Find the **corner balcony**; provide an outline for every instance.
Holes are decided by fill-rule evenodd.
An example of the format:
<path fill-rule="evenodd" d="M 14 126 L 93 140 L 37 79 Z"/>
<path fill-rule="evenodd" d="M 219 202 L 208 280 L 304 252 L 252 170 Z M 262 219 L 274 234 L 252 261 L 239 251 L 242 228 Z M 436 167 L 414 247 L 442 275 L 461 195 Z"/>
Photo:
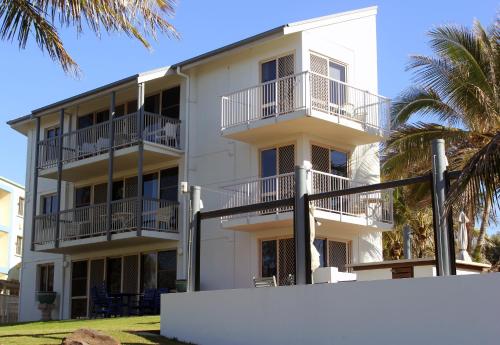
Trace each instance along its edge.
<path fill-rule="evenodd" d="M 83 176 L 90 178 L 104 175 L 107 170 L 110 149 L 112 144 L 114 151 L 114 166 L 116 170 L 124 170 L 137 168 L 139 135 L 138 126 L 138 113 L 132 113 L 113 119 L 113 143 L 111 143 L 111 129 L 108 121 L 89 127 L 63 134 L 62 142 L 62 179 L 69 182 L 76 182 Z M 142 136 L 144 151 L 144 165 L 151 164 L 158 162 L 178 159 L 183 154 L 180 145 L 180 120 L 152 113 L 145 112 Z M 41 140 L 38 144 L 40 177 L 57 179 L 57 168 L 59 153 L 59 137 Z"/>
<path fill-rule="evenodd" d="M 390 100 L 386 98 L 355 87 L 349 84 L 318 74 L 306 71 L 231 93 L 222 97 L 221 116 L 221 133 L 224 137 L 250 143 L 258 142 L 270 137 L 308 133 L 329 138 L 333 135 L 339 140 L 346 140 L 355 145 L 367 144 L 379 141 L 389 134 L 390 128 Z"/>
<path fill-rule="evenodd" d="M 157 199 L 142 199 L 142 210 L 139 198 L 128 198 L 111 202 L 111 221 L 108 222 L 106 203 L 98 204 L 61 211 L 57 214 L 39 215 L 35 217 L 35 224 L 33 245 L 36 251 L 72 254 L 88 250 L 101 249 L 130 244 L 136 245 L 151 243 L 158 243 L 158 241 L 178 240 L 179 203 L 170 201 Z M 140 235 L 138 231 L 138 216 L 142 212 L 142 223 L 139 228 Z M 109 230 L 110 237 L 108 242 L 108 224 L 112 224 Z M 59 219 L 59 231 L 56 227 Z"/>
<path fill-rule="evenodd" d="M 368 228 L 377 229 L 383 231 L 392 229 L 393 219 L 393 197 L 391 188 L 381 191 L 359 193 L 314 201 L 311 204 L 314 217 L 333 231 L 340 226 L 347 230 L 359 231 Z M 225 208 L 249 205 L 259 203 L 290 198 L 294 196 L 295 178 L 293 172 L 270 177 L 250 179 L 233 184 L 222 186 L 225 197 L 224 204 Z M 258 231 L 266 229 L 289 227 L 293 226 L 293 207 L 284 207 L 275 209 L 236 215 L 222 219 L 223 227 L 241 231 Z M 340 190 L 363 185 L 363 183 L 344 177 L 318 171 L 310 170 L 308 174 L 308 188 L 311 194 Z"/>

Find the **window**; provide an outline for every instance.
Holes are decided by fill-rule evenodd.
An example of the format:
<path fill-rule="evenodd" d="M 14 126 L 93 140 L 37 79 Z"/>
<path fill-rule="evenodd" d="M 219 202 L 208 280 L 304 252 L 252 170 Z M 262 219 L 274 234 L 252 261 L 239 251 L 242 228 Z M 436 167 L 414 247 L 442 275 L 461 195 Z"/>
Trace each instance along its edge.
<path fill-rule="evenodd" d="M 260 158 L 261 162 L 260 169 L 260 176 L 263 178 L 260 183 L 261 194 L 263 201 L 269 201 L 277 199 L 281 199 L 287 197 L 292 196 L 293 190 L 290 176 L 284 174 L 293 173 L 295 164 L 294 144 L 275 148 L 265 149 L 260 152 Z M 276 178 L 271 177 L 276 176 Z"/>
<path fill-rule="evenodd" d="M 157 257 L 156 253 L 147 253 L 141 255 L 141 270 L 140 268 L 141 276 L 141 282 L 140 286 L 142 293 L 145 289 L 152 288 L 156 288 L 156 275 Z"/>
<path fill-rule="evenodd" d="M 344 177 L 348 177 L 348 153 L 333 149 L 326 148 L 321 146 L 312 145 L 311 149 L 312 161 L 312 165 L 313 169 L 319 171 L 335 175 Z"/>
<path fill-rule="evenodd" d="M 157 114 L 159 113 L 160 101 L 160 94 L 156 94 L 146 97 L 144 101 L 144 111 Z"/>
<path fill-rule="evenodd" d="M 290 76 L 294 74 L 294 54 L 279 57 L 279 58 L 264 62 L 261 65 L 261 82 L 264 83 L 262 90 L 262 113 L 263 117 L 274 115 L 291 111 L 293 107 L 293 82 L 283 80 L 278 82 L 272 83 L 272 81 Z"/>
<path fill-rule="evenodd" d="M 267 241 L 262 241 L 261 251 L 262 257 L 262 267 L 261 269 L 262 273 L 262 277 L 268 277 L 277 276 L 277 252 L 276 248 L 277 240 L 269 240 Z"/>
<path fill-rule="evenodd" d="M 174 201 L 178 201 L 178 167 L 167 169 L 160 171 L 160 199 L 165 200 Z"/>
<path fill-rule="evenodd" d="M 109 109 L 104 109 L 106 110 L 99 111 L 97 112 L 84 115 L 77 118 L 77 129 L 81 129 L 90 127 L 92 126 L 109 120 Z"/>
<path fill-rule="evenodd" d="M 88 268 L 88 261 L 84 260 L 85 261 L 78 261 L 72 262 L 71 283 L 71 319 L 79 318 L 87 317 L 87 290 Z"/>
<path fill-rule="evenodd" d="M 162 91 L 162 105 L 161 114 L 168 117 L 173 118 L 179 119 L 180 111 L 180 86 L 175 87 Z"/>
<path fill-rule="evenodd" d="M 122 257 L 116 258 L 108 258 L 107 261 L 106 280 L 107 284 L 108 292 L 113 293 L 117 293 L 121 292 L 122 268 Z"/>
<path fill-rule="evenodd" d="M 87 186 L 83 187 L 80 187 L 75 189 L 75 206 L 76 208 L 88 206 L 91 204 L 91 186 Z"/>
<path fill-rule="evenodd" d="M 176 278 L 177 258 L 177 254 L 175 250 L 171 250 L 165 251 L 158 252 L 157 261 L 158 265 L 157 274 L 157 288 L 168 288 L 169 290 L 173 290 L 176 288 L 175 284 Z"/>
<path fill-rule="evenodd" d="M 329 58 L 315 54 L 310 54 L 310 68 L 313 73 L 311 82 L 312 86 L 312 103 L 315 108 L 342 115 L 347 110 L 343 108 L 348 106 L 346 82 L 347 80 L 347 65 Z"/>
<path fill-rule="evenodd" d="M 19 197 L 18 204 L 18 215 L 22 217 L 24 216 L 25 200 L 23 197 Z"/>
<path fill-rule="evenodd" d="M 53 292 L 54 274 L 54 264 L 51 263 L 49 264 L 38 265 L 38 291 L 43 292 Z"/>
<path fill-rule="evenodd" d="M 59 211 L 58 206 L 57 194 L 51 194 L 51 195 L 47 195 L 41 196 L 41 214 L 45 215 L 58 213 L 57 212 Z"/>
<path fill-rule="evenodd" d="M 261 265 L 262 263 L 261 273 L 263 277 L 267 277 L 276 276 L 277 282 L 280 285 L 290 285 L 294 283 L 295 263 L 295 252 L 294 250 L 295 246 L 293 238 L 281 239 L 265 240 L 261 242 Z"/>
<path fill-rule="evenodd" d="M 15 246 L 15 251 L 16 255 L 22 255 L 22 251 L 23 237 L 19 236 L 17 236 Z"/>
<path fill-rule="evenodd" d="M 45 153 L 45 159 L 46 161 L 57 160 L 58 156 L 58 148 L 57 150 L 58 145 L 57 140 L 55 140 L 59 135 L 59 127 L 54 127 L 46 130 L 45 136 L 47 145 Z"/>

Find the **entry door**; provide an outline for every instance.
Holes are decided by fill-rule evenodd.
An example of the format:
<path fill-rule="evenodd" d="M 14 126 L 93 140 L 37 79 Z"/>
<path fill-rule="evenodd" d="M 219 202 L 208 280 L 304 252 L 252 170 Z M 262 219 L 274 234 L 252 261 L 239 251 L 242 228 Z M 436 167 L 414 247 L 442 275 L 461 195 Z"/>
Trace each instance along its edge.
<path fill-rule="evenodd" d="M 261 64 L 262 101 L 262 117 L 272 116 L 292 111 L 294 102 L 294 90 L 295 83 L 294 78 L 285 78 L 294 74 L 294 55 L 290 54 L 282 57 L 265 62 Z"/>

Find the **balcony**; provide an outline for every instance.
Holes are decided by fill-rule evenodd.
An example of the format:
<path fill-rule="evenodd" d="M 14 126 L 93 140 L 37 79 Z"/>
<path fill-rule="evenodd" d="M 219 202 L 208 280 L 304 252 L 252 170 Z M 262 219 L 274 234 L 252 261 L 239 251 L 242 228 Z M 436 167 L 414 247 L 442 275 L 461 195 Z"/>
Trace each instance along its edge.
<path fill-rule="evenodd" d="M 142 199 L 142 223 L 140 237 L 137 233 L 138 218 L 141 202 L 138 198 L 128 198 L 111 202 L 111 226 L 110 231 L 111 241 L 107 241 L 108 230 L 107 204 L 105 203 L 64 210 L 57 214 L 39 215 L 35 217 L 34 242 L 35 250 L 40 251 L 62 253 L 76 253 L 83 250 L 109 248 L 115 245 L 122 245 L 127 242 L 131 244 L 151 243 L 163 240 L 178 240 L 179 203 L 175 202 L 157 199 Z M 59 217 L 59 234 L 57 237 L 57 221 Z"/>
<path fill-rule="evenodd" d="M 64 133 L 62 137 L 62 154 L 63 180 L 71 182 L 78 181 L 82 176 L 91 177 L 102 176 L 107 170 L 107 162 L 111 145 L 114 150 L 114 163 L 115 169 L 120 170 L 132 169 L 137 167 L 139 135 L 138 126 L 138 113 L 132 113 L 113 119 L 114 140 L 111 144 L 111 130 L 109 121 L 86 128 Z M 180 148 L 180 120 L 152 113 L 144 112 L 144 129 L 142 135 L 144 146 L 144 165 L 176 159 L 181 156 L 182 152 Z M 40 177 L 57 178 L 57 168 L 59 153 L 59 137 L 41 140 L 38 144 Z"/>
<path fill-rule="evenodd" d="M 380 230 L 392 230 L 393 216 L 393 209 L 392 188 L 382 191 L 359 193 L 314 201 L 312 204 L 314 217 L 329 226 L 339 226 L 340 222 L 345 229 L 362 230 L 367 228 L 376 228 Z M 268 177 L 251 179 L 233 184 L 222 186 L 225 198 L 223 207 L 234 207 L 290 198 L 294 196 L 295 177 L 293 173 Z M 292 226 L 293 221 L 292 206 L 275 209 L 243 214 L 227 217 L 222 220 L 224 227 L 242 231 L 251 231 Z M 311 194 L 345 189 L 363 185 L 362 183 L 343 177 L 318 171 L 310 170 L 308 174 L 308 188 Z"/>
<path fill-rule="evenodd" d="M 390 100 L 386 98 L 355 87 L 346 83 L 311 72 L 302 72 L 296 74 L 231 93 L 222 97 L 221 122 L 221 132 L 223 136 L 232 139 L 252 143 L 260 141 L 266 138 L 301 133 L 311 133 L 328 138 L 334 135 L 339 140 L 346 140 L 355 145 L 367 144 L 379 141 L 390 133 Z"/>

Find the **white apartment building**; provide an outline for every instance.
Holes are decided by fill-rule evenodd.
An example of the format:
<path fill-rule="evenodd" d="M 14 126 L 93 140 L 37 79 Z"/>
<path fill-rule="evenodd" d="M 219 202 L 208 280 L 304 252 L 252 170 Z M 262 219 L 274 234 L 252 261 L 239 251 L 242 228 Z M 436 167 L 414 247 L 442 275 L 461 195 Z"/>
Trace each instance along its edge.
<path fill-rule="evenodd" d="M 309 192 L 314 193 L 379 182 L 379 144 L 389 132 L 389 100 L 377 94 L 376 7 L 363 9 L 287 24 L 176 64 L 132 76 L 35 110 L 29 115 L 10 121 L 10 126 L 28 137 L 25 249 L 21 287 L 20 321 L 37 320 L 40 316 L 35 300 L 36 291 L 55 291 L 58 295 L 53 317 L 66 319 L 87 316 L 89 308 L 89 288 L 105 280 L 110 292 L 139 292 L 148 287 L 175 288 L 175 279 L 186 279 L 189 222 L 188 195 L 181 190 L 181 182 L 202 186 L 202 199 L 205 210 L 273 200 L 293 196 L 294 165 L 309 166 Z M 286 284 L 294 269 L 293 214 L 288 208 L 204 221 L 201 248 L 201 290 L 251 287 L 253 277 L 275 275 L 280 284 Z M 314 216 L 318 222 L 315 244 L 321 256 L 321 265 L 347 270 L 345 264 L 378 261 L 382 259 L 382 231 L 392 230 L 392 202 L 390 191 L 330 199 L 314 205 Z"/>
<path fill-rule="evenodd" d="M 6 279 L 17 280 L 19 277 L 19 270 L 16 270 L 16 266 L 22 261 L 23 234 L 24 208 L 25 202 L 25 198 L 24 187 L 12 181 L 0 176 L 0 280 L 8 280 Z"/>

